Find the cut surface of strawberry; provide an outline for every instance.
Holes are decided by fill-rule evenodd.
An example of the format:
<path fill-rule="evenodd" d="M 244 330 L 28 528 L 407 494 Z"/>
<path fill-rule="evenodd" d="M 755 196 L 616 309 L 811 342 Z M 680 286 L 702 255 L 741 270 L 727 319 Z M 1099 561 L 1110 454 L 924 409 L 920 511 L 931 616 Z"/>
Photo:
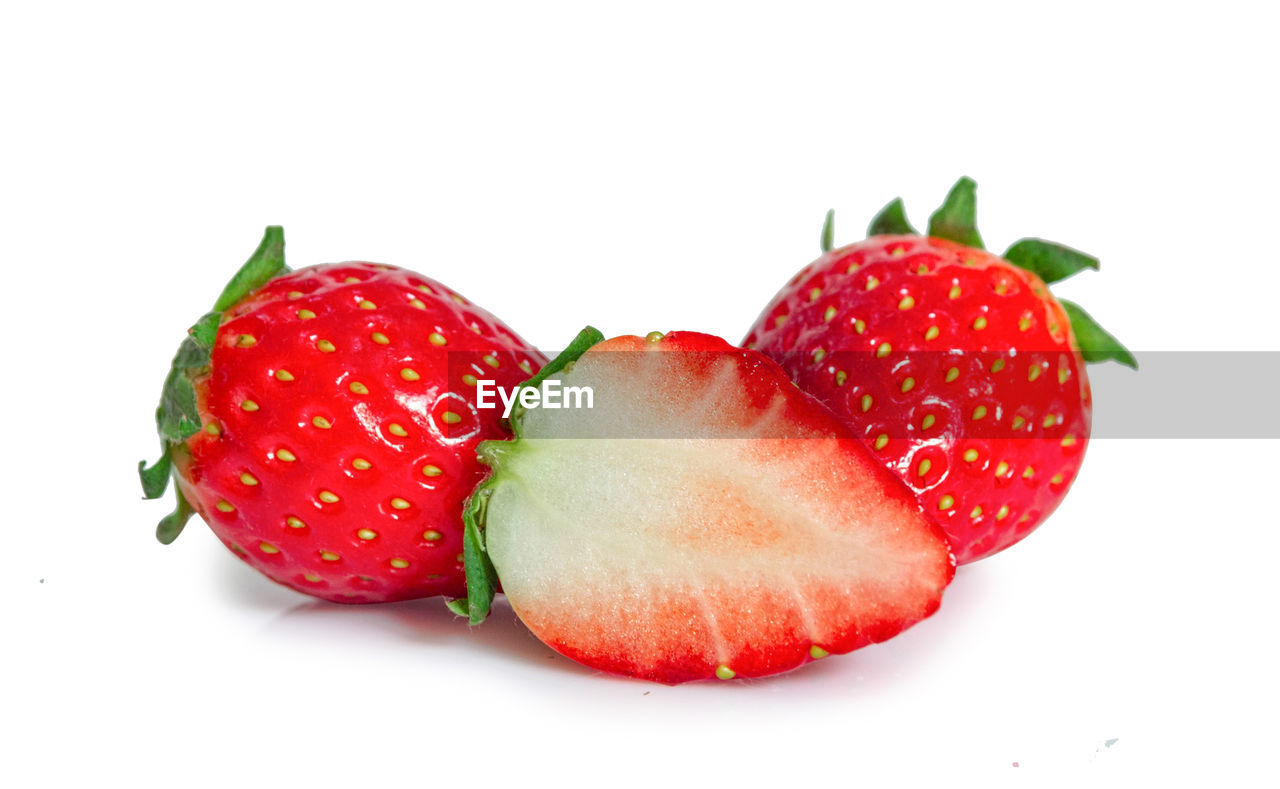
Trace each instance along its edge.
<path fill-rule="evenodd" d="M 669 683 L 708 678 L 757 677 L 785 671 L 815 659 L 884 640 L 934 612 L 955 567 L 944 537 L 922 514 L 910 492 L 880 466 L 826 408 L 796 389 L 774 362 L 706 334 L 677 332 L 599 341 L 573 362 L 558 359 L 542 374 L 593 392 L 592 408 L 529 408 L 513 415 L 514 442 L 485 442 L 479 451 L 493 472 L 471 499 L 467 564 L 470 598 L 456 608 L 483 618 L 483 574 L 471 574 L 486 553 L 515 612 L 540 639 L 568 657 L 597 669 Z"/>

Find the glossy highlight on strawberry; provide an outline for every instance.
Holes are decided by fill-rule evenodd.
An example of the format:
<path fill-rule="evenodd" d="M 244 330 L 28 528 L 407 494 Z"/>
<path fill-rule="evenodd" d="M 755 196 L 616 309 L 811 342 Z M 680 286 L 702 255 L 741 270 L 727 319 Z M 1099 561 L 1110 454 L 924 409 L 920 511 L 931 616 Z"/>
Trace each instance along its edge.
<path fill-rule="evenodd" d="M 176 361 L 157 420 L 167 448 L 160 464 L 143 472 L 149 495 L 162 493 L 165 467 L 170 466 L 179 489 L 179 516 L 198 513 L 231 551 L 271 579 L 307 594 L 339 602 L 374 602 L 463 593 L 461 505 L 484 472 L 474 456 L 479 442 L 507 435 L 495 412 L 476 409 L 470 392 L 481 377 L 512 387 L 536 371 L 544 359 L 502 323 L 437 281 L 398 268 L 370 263 L 331 264 L 284 272 L 281 247 L 279 268 L 262 282 L 256 282 L 206 322 L 207 356 Z M 158 531 L 163 542 L 178 536 L 171 518 Z M 180 430 L 165 431 L 186 419 Z"/>

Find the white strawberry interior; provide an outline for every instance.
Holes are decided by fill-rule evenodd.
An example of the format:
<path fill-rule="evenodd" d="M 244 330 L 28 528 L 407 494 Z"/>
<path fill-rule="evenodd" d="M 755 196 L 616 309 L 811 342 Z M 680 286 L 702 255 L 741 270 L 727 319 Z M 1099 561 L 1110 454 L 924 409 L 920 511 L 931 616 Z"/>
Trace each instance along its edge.
<path fill-rule="evenodd" d="M 675 353 L 588 354 L 563 381 L 567 384 L 596 386 L 594 410 L 529 411 L 524 418 L 524 439 L 507 447 L 499 460 L 486 515 L 487 546 L 509 600 L 526 624 L 549 643 L 573 646 L 581 655 L 622 657 L 640 670 L 674 660 L 730 667 L 769 645 L 793 644 L 800 663 L 812 644 L 835 652 L 861 630 L 871 641 L 883 621 L 919 619 L 946 581 L 946 550 L 912 503 L 871 464 L 852 438 L 822 433 L 781 417 L 790 407 L 781 387 L 773 401 L 750 404 L 735 361 L 714 362 L 708 387 L 706 371 L 681 370 Z M 634 438 L 630 435 L 692 435 L 709 432 L 726 437 Z M 812 436 L 786 439 L 767 437 L 784 429 Z"/>

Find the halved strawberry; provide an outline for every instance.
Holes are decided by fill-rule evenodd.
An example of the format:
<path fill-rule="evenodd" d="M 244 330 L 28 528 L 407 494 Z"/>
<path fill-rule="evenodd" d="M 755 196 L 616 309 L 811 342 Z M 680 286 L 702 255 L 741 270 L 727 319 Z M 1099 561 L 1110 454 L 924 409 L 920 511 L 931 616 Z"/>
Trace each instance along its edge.
<path fill-rule="evenodd" d="M 494 569 L 515 612 L 540 639 L 564 655 L 598 669 L 668 683 L 708 678 L 756 677 L 785 671 L 815 659 L 885 640 L 936 611 L 955 566 L 943 534 L 924 517 L 910 492 L 869 455 L 855 436 L 818 402 L 795 388 L 781 368 L 757 352 L 732 347 L 720 338 L 688 332 L 608 339 L 591 329 L 526 385 L 537 389 L 545 379 L 592 391 L 592 407 L 528 408 L 512 414 L 513 441 L 485 441 L 479 453 L 493 471 L 468 504 L 466 544 L 469 600 L 452 601 L 453 610 L 481 621 L 493 596 Z"/>

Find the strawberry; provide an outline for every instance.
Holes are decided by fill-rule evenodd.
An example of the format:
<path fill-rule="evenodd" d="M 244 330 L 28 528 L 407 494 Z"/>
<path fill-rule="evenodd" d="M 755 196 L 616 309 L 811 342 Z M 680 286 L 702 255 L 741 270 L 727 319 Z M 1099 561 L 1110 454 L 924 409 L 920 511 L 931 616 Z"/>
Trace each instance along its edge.
<path fill-rule="evenodd" d="M 478 623 L 488 611 L 497 578 L 517 615 L 546 645 L 579 662 L 601 670 L 668 683 L 710 678 L 756 677 L 786 671 L 816 659 L 885 640 L 936 611 L 955 565 L 942 533 L 922 515 L 915 499 L 826 408 L 794 387 L 783 370 L 759 353 L 734 348 L 719 338 L 688 331 L 604 339 L 590 328 L 519 392 L 558 380 L 566 399 L 575 386 L 593 393 L 588 407 L 526 408 L 511 415 L 515 441 L 484 441 L 478 451 L 493 472 L 471 498 L 465 518 L 469 598 L 450 602 L 452 609 Z"/>
<path fill-rule="evenodd" d="M 301 592 L 337 602 L 374 602 L 463 593 L 461 505 L 483 473 L 474 454 L 479 441 L 506 436 L 497 412 L 476 410 L 470 392 L 480 377 L 513 387 L 545 360 L 501 322 L 436 281 L 397 268 L 367 263 L 330 264 L 289 271 L 284 264 L 282 231 L 274 226 L 207 315 L 192 328 L 174 360 L 156 416 L 164 454 L 154 466 L 139 465 L 146 497 L 162 496 L 171 473 L 177 484 L 178 507 L 156 530 L 161 543 L 175 539 L 192 513 L 198 513 L 231 551 L 273 580 Z"/>
<path fill-rule="evenodd" d="M 822 233 L 824 255 L 796 275 L 766 308 L 743 342 L 778 361 L 801 387 L 837 412 L 881 461 L 918 494 L 927 512 L 946 532 L 960 563 L 973 562 L 1015 544 L 1042 522 L 1059 504 L 1078 472 L 1090 434 L 1091 396 L 1084 362 L 1111 359 L 1136 368 L 1134 357 L 1077 305 L 1055 299 L 1046 285 L 1087 268 L 1097 269 L 1097 260 L 1067 247 L 1036 239 L 1019 240 L 1001 257 L 985 252 L 975 225 L 975 184 L 966 177 L 955 185 L 942 208 L 931 217 L 928 237 L 918 235 L 908 223 L 900 200 L 892 201 L 873 222 L 867 240 L 831 251 L 831 213 Z"/>

